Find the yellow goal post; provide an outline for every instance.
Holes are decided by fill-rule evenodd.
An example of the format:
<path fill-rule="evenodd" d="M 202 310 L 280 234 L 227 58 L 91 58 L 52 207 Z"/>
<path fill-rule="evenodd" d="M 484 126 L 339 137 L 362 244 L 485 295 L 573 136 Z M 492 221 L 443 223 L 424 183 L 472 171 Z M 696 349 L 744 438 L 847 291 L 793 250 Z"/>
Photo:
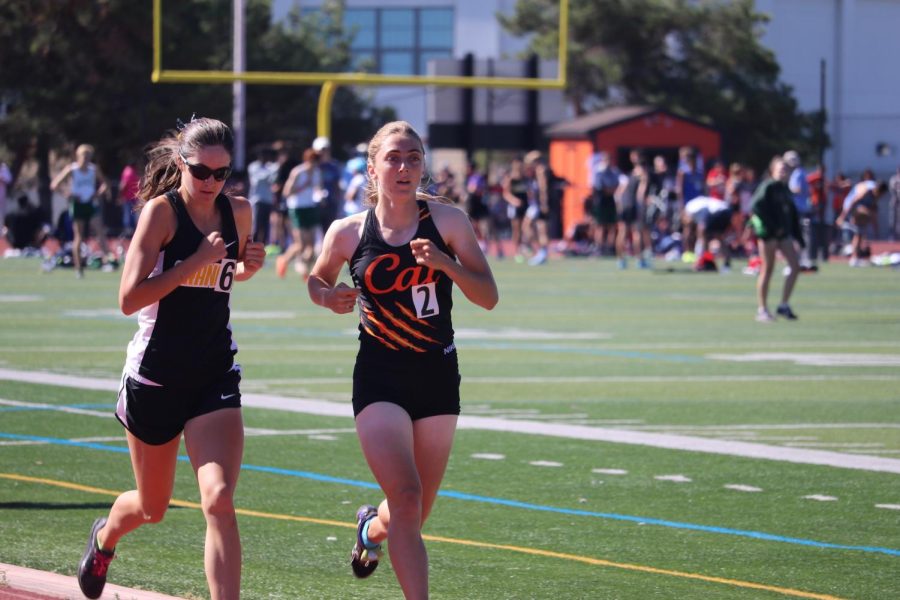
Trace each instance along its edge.
<path fill-rule="evenodd" d="M 569 0 L 559 0 L 559 12 L 557 60 L 558 66 L 556 78 L 498 77 L 468 76 L 422 75 L 406 76 L 359 72 L 295 72 L 273 71 L 179 70 L 165 69 L 162 64 L 162 0 L 153 0 L 153 30 L 152 34 L 153 64 L 151 80 L 155 83 L 225 84 L 239 82 L 250 84 L 281 85 L 323 85 L 318 114 L 318 130 L 320 135 L 328 135 L 330 124 L 328 116 L 335 87 L 344 85 L 381 86 L 401 85 L 476 88 L 508 88 L 538 90 L 564 89 L 566 85 L 568 38 Z"/>

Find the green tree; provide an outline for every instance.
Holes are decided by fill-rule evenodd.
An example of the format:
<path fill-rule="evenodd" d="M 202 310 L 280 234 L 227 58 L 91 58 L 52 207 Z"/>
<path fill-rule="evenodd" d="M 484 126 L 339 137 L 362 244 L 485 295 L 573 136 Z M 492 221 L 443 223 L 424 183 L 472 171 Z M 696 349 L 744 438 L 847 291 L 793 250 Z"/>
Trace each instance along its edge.
<path fill-rule="evenodd" d="M 651 104 L 710 123 L 723 133 L 723 156 L 762 168 L 771 156 L 790 147 L 814 157 L 828 140 L 821 135 L 820 114 L 800 112 L 791 87 L 779 80 L 780 68 L 772 52 L 759 42 L 769 17 L 755 11 L 754 0 L 572 0 L 570 10 L 568 96 L 578 114 L 613 104 Z M 530 50 L 548 58 L 555 55 L 558 39 L 559 3 L 555 0 L 518 0 L 513 15 L 499 17 L 503 26 L 516 35 L 533 35 Z"/>
<path fill-rule="evenodd" d="M 0 143 L 13 158 L 14 171 L 29 156 L 39 159 L 43 206 L 49 210 L 49 151 L 72 143 L 94 143 L 98 160 L 109 176 L 116 176 L 125 156 L 136 151 L 174 127 L 176 117 L 187 118 L 193 113 L 231 121 L 232 89 L 230 85 L 153 84 L 150 79 L 152 64 L 152 3 L 119 0 L 0 0 L 0 101 L 7 105 L 6 115 L 0 117 Z M 247 0 L 248 69 L 259 70 L 342 72 L 349 63 L 349 45 L 339 27 L 321 25 L 330 19 L 300 19 L 296 13 L 288 23 L 272 23 L 271 0 Z M 182 0 L 163 2 L 163 67 L 173 69 L 232 69 L 231 3 L 218 0 Z M 315 135 L 318 86 L 248 86 L 247 105 L 248 145 L 281 138 L 308 144 Z M 355 144 L 389 116 L 374 110 L 351 89 L 341 89 L 334 100 L 334 148 L 339 149 L 342 143 Z M 324 15 L 339 24 L 343 2 L 328 2 Z"/>

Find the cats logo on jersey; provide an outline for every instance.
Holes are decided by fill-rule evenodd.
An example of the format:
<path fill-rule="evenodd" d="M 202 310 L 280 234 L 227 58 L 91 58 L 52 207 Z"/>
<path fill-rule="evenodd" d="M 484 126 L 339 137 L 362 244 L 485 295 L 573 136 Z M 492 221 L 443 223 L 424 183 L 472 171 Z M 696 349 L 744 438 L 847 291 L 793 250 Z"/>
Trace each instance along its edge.
<path fill-rule="evenodd" d="M 440 313 L 436 292 L 436 284 L 441 275 L 432 268 L 419 266 L 400 268 L 401 260 L 397 254 L 387 253 L 375 258 L 365 271 L 365 284 L 373 295 L 371 307 L 363 306 L 361 312 L 362 325 L 369 334 L 389 348 L 395 350 L 404 348 L 418 352 L 425 352 L 428 346 L 442 345 L 442 341 L 432 337 L 434 328 L 426 319 L 436 316 Z M 409 300 L 401 300 L 409 293 Z"/>

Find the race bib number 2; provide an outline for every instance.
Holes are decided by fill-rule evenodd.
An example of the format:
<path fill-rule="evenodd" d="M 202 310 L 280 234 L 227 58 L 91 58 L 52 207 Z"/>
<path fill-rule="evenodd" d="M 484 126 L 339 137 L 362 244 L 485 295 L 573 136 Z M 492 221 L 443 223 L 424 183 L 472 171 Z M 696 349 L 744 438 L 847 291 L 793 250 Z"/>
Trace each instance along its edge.
<path fill-rule="evenodd" d="M 439 305 L 437 299 L 435 282 L 431 282 L 426 284 L 416 285 L 410 288 L 413 297 L 413 301 L 418 318 L 427 318 L 435 316 L 439 314 Z"/>

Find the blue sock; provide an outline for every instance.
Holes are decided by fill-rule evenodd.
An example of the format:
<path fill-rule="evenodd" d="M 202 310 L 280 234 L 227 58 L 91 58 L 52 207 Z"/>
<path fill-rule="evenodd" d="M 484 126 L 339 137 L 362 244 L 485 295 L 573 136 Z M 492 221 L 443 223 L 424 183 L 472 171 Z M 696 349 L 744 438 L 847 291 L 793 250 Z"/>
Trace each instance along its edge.
<path fill-rule="evenodd" d="M 369 527 L 372 521 L 376 517 L 373 517 L 367 520 L 363 526 L 361 538 L 365 547 L 368 549 L 373 549 L 378 547 L 380 545 L 377 543 L 371 542 L 368 537 L 368 533 Z"/>

